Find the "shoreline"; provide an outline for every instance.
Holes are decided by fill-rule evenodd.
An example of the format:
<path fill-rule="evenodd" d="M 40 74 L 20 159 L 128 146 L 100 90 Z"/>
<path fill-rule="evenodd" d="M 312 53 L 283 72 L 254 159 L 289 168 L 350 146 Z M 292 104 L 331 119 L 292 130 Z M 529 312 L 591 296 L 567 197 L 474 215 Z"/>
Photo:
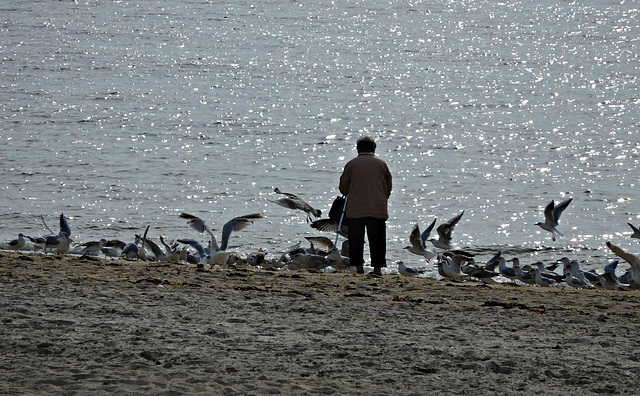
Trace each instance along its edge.
<path fill-rule="evenodd" d="M 637 312 L 640 296 L 637 291 L 584 290 L 560 288 L 520 287 L 507 284 L 456 283 L 433 279 L 385 275 L 380 278 L 354 274 L 321 274 L 302 271 L 270 271 L 246 267 L 221 269 L 217 267 L 186 265 L 0 252 L 3 358 L 0 367 L 6 379 L 0 388 L 6 394 L 95 393 L 164 394 L 450 394 L 565 394 L 575 390 L 587 394 L 636 392 L 635 376 L 640 372 L 640 360 L 635 353 L 640 324 Z"/>

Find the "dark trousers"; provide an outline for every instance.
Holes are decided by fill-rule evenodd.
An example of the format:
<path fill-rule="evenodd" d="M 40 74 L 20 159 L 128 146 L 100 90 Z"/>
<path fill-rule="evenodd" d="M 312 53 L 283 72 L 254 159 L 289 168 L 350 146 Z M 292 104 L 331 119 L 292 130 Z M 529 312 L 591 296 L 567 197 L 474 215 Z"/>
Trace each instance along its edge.
<path fill-rule="evenodd" d="M 349 255 L 351 266 L 364 265 L 364 259 L 365 227 L 366 230 L 371 260 L 371 267 L 378 268 L 386 267 L 386 220 L 372 217 L 364 217 L 362 218 L 348 218 L 348 225 Z"/>

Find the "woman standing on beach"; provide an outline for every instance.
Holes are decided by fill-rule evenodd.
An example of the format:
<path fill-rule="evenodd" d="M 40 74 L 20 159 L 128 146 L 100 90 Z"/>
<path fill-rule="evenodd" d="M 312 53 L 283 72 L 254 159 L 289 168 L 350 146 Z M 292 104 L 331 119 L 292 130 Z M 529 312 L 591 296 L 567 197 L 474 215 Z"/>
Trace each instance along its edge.
<path fill-rule="evenodd" d="M 376 144 L 372 137 L 362 136 L 358 140 L 356 145 L 358 156 L 347 163 L 340 178 L 339 189 L 342 194 L 348 197 L 347 201 L 346 216 L 349 220 L 349 256 L 351 265 L 356 267 L 359 273 L 363 273 L 364 255 L 363 257 L 365 227 L 370 247 L 371 264 L 374 269 L 374 274 L 381 275 L 381 268 L 386 267 L 386 221 L 388 217 L 388 201 L 392 188 L 392 177 L 386 162 L 375 155 Z"/>

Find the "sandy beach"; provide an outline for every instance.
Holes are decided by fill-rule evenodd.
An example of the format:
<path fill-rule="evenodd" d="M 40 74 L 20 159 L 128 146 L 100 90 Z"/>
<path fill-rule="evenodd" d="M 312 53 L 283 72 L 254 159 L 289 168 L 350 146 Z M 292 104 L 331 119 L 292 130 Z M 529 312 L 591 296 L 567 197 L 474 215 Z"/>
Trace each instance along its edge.
<path fill-rule="evenodd" d="M 0 393 L 15 395 L 64 394 L 216 395 L 265 394 L 325 395 L 526 394 L 636 394 L 640 363 L 637 336 L 640 332 L 639 291 L 581 290 L 449 282 L 433 279 L 386 275 L 381 278 L 354 274 L 322 274 L 303 271 L 269 271 L 251 267 L 227 268 L 160 263 L 0 252 L 1 334 Z"/>

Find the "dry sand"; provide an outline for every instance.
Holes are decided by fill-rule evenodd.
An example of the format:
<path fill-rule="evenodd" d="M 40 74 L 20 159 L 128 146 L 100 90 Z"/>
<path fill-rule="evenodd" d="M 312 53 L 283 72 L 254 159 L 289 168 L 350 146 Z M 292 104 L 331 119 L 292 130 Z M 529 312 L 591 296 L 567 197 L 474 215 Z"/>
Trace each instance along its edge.
<path fill-rule="evenodd" d="M 0 394 L 137 394 L 146 395 L 333 394 L 337 395 L 524 394 L 637 394 L 640 375 L 638 291 L 578 290 L 500 285 L 487 286 L 469 282 L 457 284 L 426 278 L 408 278 L 388 274 L 381 278 L 352 274 L 318 274 L 289 271 L 269 271 L 252 268 L 228 269 L 225 277 L 219 268 L 167 264 L 0 252 L 0 351 Z"/>

